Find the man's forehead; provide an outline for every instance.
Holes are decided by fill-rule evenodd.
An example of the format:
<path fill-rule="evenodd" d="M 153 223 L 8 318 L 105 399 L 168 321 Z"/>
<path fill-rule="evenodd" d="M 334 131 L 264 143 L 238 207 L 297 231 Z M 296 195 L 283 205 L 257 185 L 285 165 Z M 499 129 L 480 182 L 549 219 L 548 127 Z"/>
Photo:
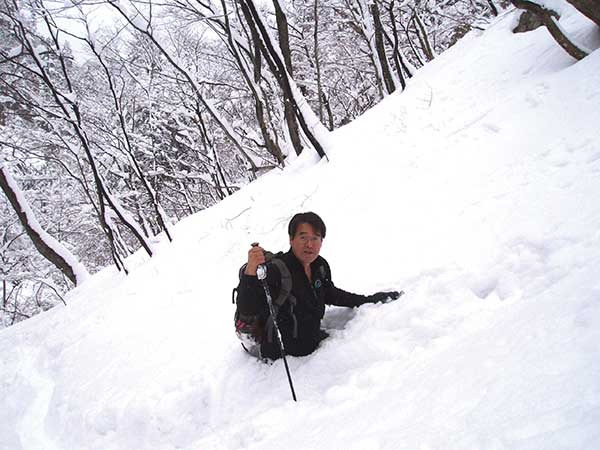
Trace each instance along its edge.
<path fill-rule="evenodd" d="M 298 227 L 297 234 L 301 235 L 304 234 L 314 234 L 320 236 L 321 234 L 319 231 L 314 228 L 311 224 L 307 223 L 300 223 Z"/>

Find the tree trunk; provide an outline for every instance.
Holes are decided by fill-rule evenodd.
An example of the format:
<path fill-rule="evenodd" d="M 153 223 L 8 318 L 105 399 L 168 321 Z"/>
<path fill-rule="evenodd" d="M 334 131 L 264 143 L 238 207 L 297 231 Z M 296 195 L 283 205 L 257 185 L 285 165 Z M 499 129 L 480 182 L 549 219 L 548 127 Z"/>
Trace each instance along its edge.
<path fill-rule="evenodd" d="M 417 35 L 421 44 L 422 49 L 426 56 L 428 61 L 434 60 L 435 55 L 430 43 L 427 32 L 423 23 L 417 11 L 413 9 L 413 18 L 417 26 Z"/>
<path fill-rule="evenodd" d="M 569 39 L 562 31 L 556 22 L 560 16 L 555 11 L 548 9 L 532 1 L 524 0 L 512 0 L 512 3 L 518 8 L 529 11 L 539 16 L 552 36 L 556 41 L 569 55 L 578 60 L 582 59 L 587 56 L 587 52 L 580 48 Z"/>
<path fill-rule="evenodd" d="M 403 91 L 406 87 L 406 83 L 405 78 L 403 73 L 403 69 L 406 70 L 409 77 L 411 76 L 410 72 L 407 70 L 403 60 L 403 56 L 400 52 L 398 33 L 395 16 L 393 11 L 394 5 L 394 0 L 392 0 L 388 7 L 388 13 L 390 18 L 390 22 L 392 27 L 393 41 L 389 42 L 392 47 L 392 54 L 394 63 L 402 89 Z M 385 35 L 388 39 L 389 41 L 389 36 Z"/>
<path fill-rule="evenodd" d="M 333 130 L 334 128 L 334 119 L 333 114 L 329 100 L 328 96 L 325 95 L 325 93 L 322 93 L 322 102 L 324 107 L 327 114 L 328 121 L 329 127 L 328 125 L 329 130 Z"/>
<path fill-rule="evenodd" d="M 255 27 L 261 37 L 261 50 L 271 70 L 279 83 L 284 95 L 284 101 L 288 101 L 293 106 L 296 116 L 305 135 L 309 140 L 317 153 L 321 157 L 327 157 L 321 140 L 323 137 L 323 132 L 327 133 L 327 130 L 312 111 L 310 111 L 305 98 L 303 98 L 294 81 L 287 71 L 282 57 L 275 47 L 263 20 L 255 7 L 253 0 L 240 0 L 240 4 L 248 23 L 248 27 Z M 316 132 L 321 133 L 320 137 L 316 136 Z M 303 102 L 302 106 L 299 102 Z"/>
<path fill-rule="evenodd" d="M 374 40 L 375 33 L 372 12 L 366 0 L 356 0 L 356 7 L 347 1 L 349 11 L 353 18 L 356 25 L 355 29 L 365 42 L 368 49 L 367 55 L 373 66 L 377 85 L 380 95 L 382 98 L 389 93 L 387 89 L 377 49 Z"/>
<path fill-rule="evenodd" d="M 492 0 L 487 0 L 488 6 L 489 4 L 490 9 L 492 12 L 493 16 L 497 17 L 499 13 L 497 8 L 495 5 Z"/>
<path fill-rule="evenodd" d="M 574 6 L 577 10 L 587 17 L 600 27 L 600 0 L 567 0 L 570 4 Z"/>
<path fill-rule="evenodd" d="M 43 230 L 16 183 L 8 171 L 6 167 L 0 167 L 0 186 L 12 206 L 27 234 L 40 254 L 54 265 L 75 285 L 82 283 L 89 275 L 81 263 L 61 244 L 44 230 Z"/>
<path fill-rule="evenodd" d="M 319 14 L 318 7 L 319 3 L 318 0 L 314 0 L 313 15 L 314 13 L 314 27 L 313 44 L 315 63 L 316 78 L 317 88 L 317 93 L 319 108 L 319 119 L 323 122 L 323 112 L 325 96 L 323 92 L 321 76 L 321 70 L 319 50 L 318 40 L 319 26 Z M 332 130 L 331 120 L 329 129 Z"/>
<path fill-rule="evenodd" d="M 253 74 L 250 74 L 242 57 L 242 52 L 240 48 L 240 44 L 236 41 L 229 19 L 227 7 L 225 0 L 221 0 L 221 4 L 224 12 L 223 19 L 223 24 L 230 50 L 235 59 L 244 79 L 252 94 L 254 100 L 256 117 L 267 151 L 276 158 L 278 164 L 283 165 L 285 156 L 270 131 L 270 122 L 265 111 L 266 107 L 260 86 L 262 74 L 262 67 L 259 37 L 255 29 L 251 27 L 250 34 L 254 51 L 248 51 L 249 57 L 252 63 L 253 69 Z M 238 15 L 239 17 L 239 10 L 237 10 Z"/>
<path fill-rule="evenodd" d="M 392 77 L 391 71 L 386 54 L 383 36 L 384 33 L 377 2 L 370 5 L 370 11 L 373 18 L 374 30 L 375 46 L 380 63 L 384 85 L 388 95 L 396 91 L 396 86 Z"/>
<path fill-rule="evenodd" d="M 293 76 L 293 71 L 289 41 L 289 32 L 287 18 L 278 0 L 273 0 L 278 33 L 279 45 L 287 71 L 292 78 Z M 284 113 L 289 133 L 290 139 L 297 155 L 301 153 L 303 148 L 300 137 L 298 124 L 292 103 L 288 99 L 284 99 Z"/>

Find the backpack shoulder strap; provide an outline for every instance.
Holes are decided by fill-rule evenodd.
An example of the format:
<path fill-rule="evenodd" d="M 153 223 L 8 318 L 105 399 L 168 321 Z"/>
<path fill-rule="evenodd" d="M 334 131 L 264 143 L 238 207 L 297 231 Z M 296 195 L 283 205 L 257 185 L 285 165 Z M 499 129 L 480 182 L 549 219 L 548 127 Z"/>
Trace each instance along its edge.
<path fill-rule="evenodd" d="M 281 278 L 281 283 L 279 291 L 279 294 L 275 300 L 274 298 L 274 304 L 280 307 L 290 296 L 292 288 L 292 279 L 291 274 L 284 261 L 277 257 L 276 256 L 271 259 L 270 263 L 274 264 L 279 271 Z"/>
<path fill-rule="evenodd" d="M 282 252 L 273 257 L 270 262 L 276 266 L 280 273 L 281 279 L 278 296 L 273 301 L 276 312 L 285 303 L 287 302 L 289 306 L 289 312 L 293 322 L 293 329 L 292 334 L 293 338 L 298 338 L 298 326 L 296 317 L 294 310 L 297 302 L 295 296 L 291 293 L 292 289 L 292 276 L 286 264 L 280 257 L 284 253 Z M 273 325 L 273 318 L 270 316 L 267 322 L 267 338 L 269 342 L 272 342 Z"/>
<path fill-rule="evenodd" d="M 279 287 L 279 294 L 273 301 L 274 305 L 278 308 L 282 306 L 288 299 L 295 304 L 295 298 L 291 295 L 292 285 L 292 279 L 291 274 L 286 264 L 281 258 L 284 252 L 279 252 L 275 254 L 265 250 L 265 259 L 268 265 L 272 264 L 276 266 L 281 276 L 281 283 Z M 247 264 L 245 264 L 239 269 L 238 276 L 241 281 Z M 232 291 L 232 302 L 235 303 L 235 299 L 239 286 Z"/>

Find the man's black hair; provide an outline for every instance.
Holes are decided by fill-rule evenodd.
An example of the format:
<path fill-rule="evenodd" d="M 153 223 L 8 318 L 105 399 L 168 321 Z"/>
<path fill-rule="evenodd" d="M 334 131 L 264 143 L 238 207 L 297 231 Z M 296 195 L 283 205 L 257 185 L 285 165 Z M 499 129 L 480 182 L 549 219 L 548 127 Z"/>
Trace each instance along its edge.
<path fill-rule="evenodd" d="M 326 232 L 326 227 L 322 219 L 316 214 L 312 212 L 305 212 L 294 215 L 289 224 L 288 229 L 288 234 L 292 240 L 295 236 L 299 225 L 305 223 L 311 225 L 314 229 L 314 230 L 320 234 L 321 238 L 325 238 Z"/>

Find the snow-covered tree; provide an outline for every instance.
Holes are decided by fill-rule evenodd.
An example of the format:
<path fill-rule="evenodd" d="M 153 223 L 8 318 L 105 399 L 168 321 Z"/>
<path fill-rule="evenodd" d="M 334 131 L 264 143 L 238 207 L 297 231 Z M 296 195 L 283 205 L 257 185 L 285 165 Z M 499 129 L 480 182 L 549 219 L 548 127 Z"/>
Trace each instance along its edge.
<path fill-rule="evenodd" d="M 78 285 L 87 279 L 89 275 L 87 270 L 79 261 L 67 248 L 42 228 L 24 195 L 16 182 L 5 165 L 0 164 L 0 187 L 4 194 L 11 204 L 25 231 L 40 254 L 57 267 L 73 284 Z"/>
<path fill-rule="evenodd" d="M 512 3 L 518 8 L 520 8 L 538 17 L 558 44 L 571 56 L 576 59 L 582 59 L 588 55 L 588 51 L 583 47 L 577 44 L 563 29 L 558 23 L 560 16 L 559 12 L 547 6 L 545 2 L 539 2 L 532 0 L 512 0 Z M 600 13 L 594 13 L 594 9 L 589 2 L 571 2 L 583 13 L 593 20 L 595 19 L 600 22 Z M 599 9 L 597 5 L 595 9 Z"/>

